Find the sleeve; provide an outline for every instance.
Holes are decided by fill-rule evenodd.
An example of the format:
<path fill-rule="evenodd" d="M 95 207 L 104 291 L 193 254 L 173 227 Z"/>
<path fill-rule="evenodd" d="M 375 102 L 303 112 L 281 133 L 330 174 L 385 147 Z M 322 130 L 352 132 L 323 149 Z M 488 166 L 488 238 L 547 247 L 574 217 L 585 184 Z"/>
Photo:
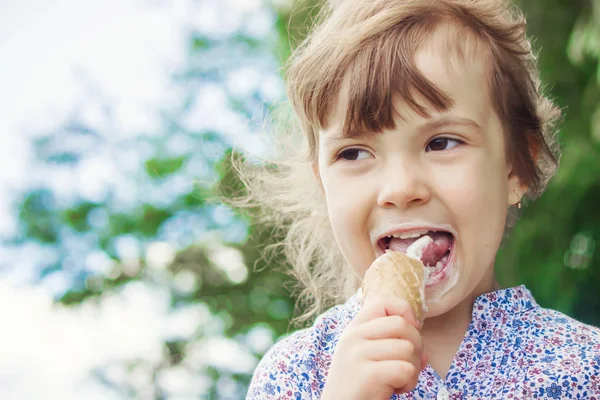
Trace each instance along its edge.
<path fill-rule="evenodd" d="M 312 400 L 313 374 L 305 368 L 308 363 L 302 360 L 306 357 L 302 351 L 296 351 L 298 347 L 298 342 L 306 339 L 301 335 L 293 335 L 281 341 L 271 348 L 259 363 L 254 373 L 247 393 L 246 400 Z"/>

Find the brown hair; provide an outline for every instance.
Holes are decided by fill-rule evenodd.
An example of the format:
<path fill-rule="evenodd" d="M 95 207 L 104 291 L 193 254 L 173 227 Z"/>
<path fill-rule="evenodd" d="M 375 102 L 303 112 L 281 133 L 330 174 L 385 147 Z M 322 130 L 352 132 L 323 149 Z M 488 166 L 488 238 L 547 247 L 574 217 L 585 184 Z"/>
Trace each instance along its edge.
<path fill-rule="evenodd" d="M 552 127 L 561 113 L 542 92 L 530 43 L 526 36 L 526 23 L 521 13 L 506 0 L 334 0 L 325 5 L 310 35 L 294 52 L 288 63 L 286 79 L 289 97 L 297 124 L 275 138 L 280 147 L 280 157 L 266 165 L 236 164 L 248 189 L 248 196 L 237 201 L 236 205 L 259 206 L 261 220 L 283 230 L 286 235 L 281 245 L 299 285 L 298 297 L 304 312 L 298 320 L 304 322 L 331 305 L 345 300 L 358 286 L 357 278 L 347 265 L 335 243 L 327 215 L 323 196 L 311 168 L 318 158 L 318 132 L 327 127 L 328 119 L 336 105 L 345 80 L 351 81 L 343 132 L 378 132 L 395 128 L 394 118 L 399 115 L 392 100 L 397 96 L 420 115 L 428 116 L 427 108 L 416 99 L 423 99 L 438 112 L 452 107 L 452 99 L 423 76 L 415 65 L 414 54 L 437 32 L 443 29 L 449 50 L 463 59 L 469 54 L 485 58 L 489 65 L 489 87 L 494 108 L 503 124 L 507 158 L 528 191 L 525 195 L 531 199 L 539 197 L 557 168 L 559 151 Z M 512 209 L 506 224 L 510 227 L 518 217 Z"/>

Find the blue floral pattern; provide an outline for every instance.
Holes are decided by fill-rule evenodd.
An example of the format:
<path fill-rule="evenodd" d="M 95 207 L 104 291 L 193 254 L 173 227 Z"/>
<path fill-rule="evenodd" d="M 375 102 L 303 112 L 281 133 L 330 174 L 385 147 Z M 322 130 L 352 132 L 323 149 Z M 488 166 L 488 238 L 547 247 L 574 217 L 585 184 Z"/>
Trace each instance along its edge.
<path fill-rule="evenodd" d="M 435 399 L 439 390 L 445 387 L 451 399 L 585 399 L 600 400 L 600 330 L 574 320 L 557 311 L 541 308 L 523 285 L 482 295 L 474 303 L 472 321 L 444 381 L 429 365 L 421 372 L 417 388 L 410 393 L 392 396 L 391 400 Z M 263 358 L 256 369 L 246 399 L 302 400 L 319 398 L 326 382 L 327 374 L 336 345 L 343 330 L 360 309 L 361 304 L 356 294 L 346 304 L 334 307 L 320 316 L 311 328 L 298 331 L 277 343 Z"/>

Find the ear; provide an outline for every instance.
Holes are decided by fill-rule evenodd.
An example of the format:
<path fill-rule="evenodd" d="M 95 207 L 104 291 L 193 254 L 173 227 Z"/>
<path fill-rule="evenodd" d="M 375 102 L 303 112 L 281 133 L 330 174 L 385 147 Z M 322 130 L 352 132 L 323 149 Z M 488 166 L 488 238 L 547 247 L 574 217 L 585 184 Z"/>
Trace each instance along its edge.
<path fill-rule="evenodd" d="M 509 172 L 507 178 L 507 184 L 508 194 L 507 203 L 509 206 L 513 206 L 519 204 L 523 196 L 528 189 L 528 187 L 522 183 L 520 178 L 515 171 L 513 167 L 509 164 Z"/>

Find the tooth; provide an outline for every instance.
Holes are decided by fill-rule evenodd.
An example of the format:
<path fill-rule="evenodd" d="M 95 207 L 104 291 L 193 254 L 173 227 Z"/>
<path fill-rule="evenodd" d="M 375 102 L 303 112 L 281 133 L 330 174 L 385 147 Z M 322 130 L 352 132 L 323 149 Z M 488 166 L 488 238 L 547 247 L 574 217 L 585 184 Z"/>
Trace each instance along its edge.
<path fill-rule="evenodd" d="M 441 260 L 436 263 L 435 267 L 431 267 L 430 274 L 432 274 L 436 273 L 440 271 L 444 268 L 444 263 L 445 263 L 442 258 Z"/>
<path fill-rule="evenodd" d="M 408 232 L 396 233 L 392 235 L 392 237 L 397 238 L 404 239 L 408 239 L 422 236 L 423 235 L 428 233 L 428 230 L 424 230 L 422 231 L 416 231 Z"/>
<path fill-rule="evenodd" d="M 446 255 L 440 259 L 441 260 L 437 262 L 439 263 L 441 262 L 443 263 L 447 262 L 448 258 L 448 255 Z"/>
<path fill-rule="evenodd" d="M 444 263 L 440 260 L 434 265 L 426 265 L 426 266 L 429 270 L 430 274 L 436 273 L 437 272 L 443 269 L 444 265 Z"/>

